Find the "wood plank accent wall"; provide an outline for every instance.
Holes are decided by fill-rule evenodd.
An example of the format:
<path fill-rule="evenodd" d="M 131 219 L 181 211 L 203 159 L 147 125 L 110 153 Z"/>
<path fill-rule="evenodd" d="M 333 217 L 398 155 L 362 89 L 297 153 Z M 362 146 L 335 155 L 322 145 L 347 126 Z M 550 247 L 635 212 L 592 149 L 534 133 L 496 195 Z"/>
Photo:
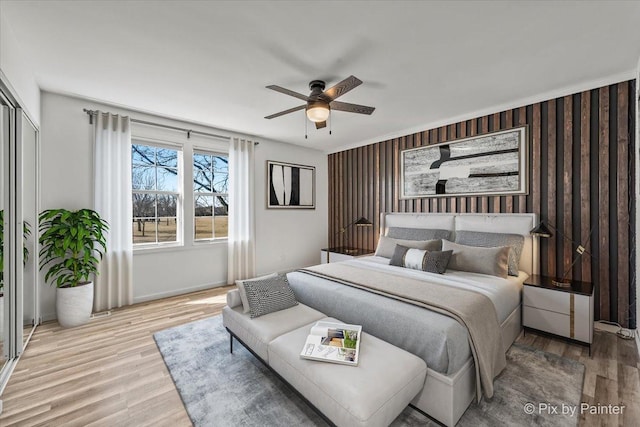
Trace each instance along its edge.
<path fill-rule="evenodd" d="M 626 327 L 635 327 L 635 314 L 630 314 L 630 304 L 635 303 L 635 267 L 630 259 L 631 245 L 635 234 L 634 217 L 634 137 L 635 127 L 634 104 L 635 82 L 631 80 L 461 122 L 329 155 L 329 243 L 331 247 L 344 245 L 347 237 L 349 245 L 374 250 L 377 244 L 380 212 L 470 212 L 489 213 L 534 212 L 576 242 L 586 242 L 592 229 L 592 236 L 586 247 L 593 257 L 585 256 L 574 265 L 570 277 L 580 280 L 593 281 L 596 285 L 596 319 L 615 321 Z M 399 200 L 399 162 L 401 150 L 515 127 L 527 124 L 529 139 L 529 192 L 526 196 L 454 197 Z M 576 247 L 556 233 L 549 239 L 541 239 L 541 273 L 560 277 L 569 267 Z M 343 238 L 338 230 L 363 215 L 374 223 L 373 227 L 350 227 Z"/>

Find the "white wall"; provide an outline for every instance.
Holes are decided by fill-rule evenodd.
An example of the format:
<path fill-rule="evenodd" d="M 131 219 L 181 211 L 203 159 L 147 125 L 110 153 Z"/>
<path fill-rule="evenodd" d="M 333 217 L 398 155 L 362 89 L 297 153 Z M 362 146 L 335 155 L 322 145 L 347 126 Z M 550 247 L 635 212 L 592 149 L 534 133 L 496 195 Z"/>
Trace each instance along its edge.
<path fill-rule="evenodd" d="M 256 264 L 257 274 L 280 271 L 319 263 L 319 250 L 326 245 L 328 213 L 327 174 L 327 157 L 325 153 L 292 145 L 255 138 L 261 143 L 256 149 Z M 76 209 L 93 206 L 93 178 L 92 128 L 82 108 L 96 109 L 129 115 L 141 119 L 225 135 L 231 135 L 224 131 L 157 117 L 83 99 L 43 92 L 42 98 L 41 153 L 41 209 L 58 208 Z M 227 247 L 225 242 L 172 249 L 158 249 L 134 252 L 134 298 L 136 302 L 226 284 L 227 270 Z M 266 159 L 316 166 L 316 210 L 266 210 Z M 44 283 L 41 274 L 41 314 L 45 320 L 55 318 L 55 289 Z"/>
<path fill-rule="evenodd" d="M 5 81 L 11 88 L 19 103 L 37 125 L 40 123 L 40 90 L 34 76 L 34 71 L 29 62 L 29 58 L 21 51 L 19 42 L 15 37 L 3 12 L 3 5 L 0 0 L 0 72 L 9 81 Z"/>
<path fill-rule="evenodd" d="M 328 160 L 326 154 L 292 145 L 266 141 L 261 143 L 256 149 L 256 238 L 257 242 L 256 253 L 256 273 L 260 274 L 288 270 L 320 263 L 320 250 L 326 246 L 328 229 Z M 266 160 L 272 160 L 314 166 L 316 167 L 316 210 L 290 209 L 267 209 L 266 168 Z"/>

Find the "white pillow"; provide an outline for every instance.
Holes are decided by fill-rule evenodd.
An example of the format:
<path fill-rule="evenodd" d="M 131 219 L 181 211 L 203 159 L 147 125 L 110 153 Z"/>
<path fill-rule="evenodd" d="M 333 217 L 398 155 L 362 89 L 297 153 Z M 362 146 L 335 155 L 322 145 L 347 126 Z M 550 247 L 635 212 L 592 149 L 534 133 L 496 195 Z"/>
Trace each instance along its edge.
<path fill-rule="evenodd" d="M 243 310 L 244 313 L 250 313 L 250 308 L 246 292 L 244 285 L 244 282 L 247 282 L 259 280 L 270 279 L 278 276 L 277 272 L 271 274 L 251 279 L 236 280 L 236 285 L 240 293 L 240 297 L 242 302 Z"/>
<path fill-rule="evenodd" d="M 241 301 L 240 293 L 238 289 L 233 289 L 228 292 L 227 293 L 226 298 L 227 296 L 227 305 L 231 308 L 233 308 L 242 305 L 242 299 Z"/>

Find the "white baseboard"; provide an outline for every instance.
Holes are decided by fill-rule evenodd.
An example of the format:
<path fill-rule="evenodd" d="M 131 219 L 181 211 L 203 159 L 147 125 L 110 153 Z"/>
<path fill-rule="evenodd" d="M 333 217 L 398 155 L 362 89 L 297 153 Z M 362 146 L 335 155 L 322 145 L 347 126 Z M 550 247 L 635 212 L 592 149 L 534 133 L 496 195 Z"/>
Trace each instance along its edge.
<path fill-rule="evenodd" d="M 182 288 L 169 291 L 145 295 L 134 297 L 133 304 L 165 298 L 173 296 L 180 295 L 223 286 L 227 285 L 226 281 L 222 282 L 199 285 L 187 288 Z M 45 313 L 41 315 L 42 321 L 51 321 L 57 319 L 56 312 L 52 313 Z"/>
<path fill-rule="evenodd" d="M 194 286 L 193 287 L 176 289 L 174 290 L 145 295 L 134 297 L 133 303 L 135 304 L 164 298 L 189 293 L 224 286 L 228 283 L 225 281 L 222 282 L 212 283 Z"/>
<path fill-rule="evenodd" d="M 640 329 L 635 329 L 635 342 L 638 350 L 638 354 L 640 354 L 640 333 L 639 335 Z"/>

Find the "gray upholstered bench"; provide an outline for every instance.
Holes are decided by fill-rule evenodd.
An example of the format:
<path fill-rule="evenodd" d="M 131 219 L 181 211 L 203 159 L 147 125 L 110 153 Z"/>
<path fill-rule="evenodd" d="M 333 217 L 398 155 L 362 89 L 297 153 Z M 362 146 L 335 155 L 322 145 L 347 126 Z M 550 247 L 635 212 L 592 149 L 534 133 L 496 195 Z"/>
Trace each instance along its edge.
<path fill-rule="evenodd" d="M 271 342 L 268 347 L 269 365 L 337 426 L 387 426 L 396 418 L 418 393 L 424 385 L 427 368 L 425 361 L 416 356 L 363 332 L 361 340 L 359 363 L 357 367 L 308 360 L 300 358 L 300 351 L 313 325 L 307 325 L 282 335 Z M 324 318 L 323 321 L 342 322 L 332 318 Z"/>

